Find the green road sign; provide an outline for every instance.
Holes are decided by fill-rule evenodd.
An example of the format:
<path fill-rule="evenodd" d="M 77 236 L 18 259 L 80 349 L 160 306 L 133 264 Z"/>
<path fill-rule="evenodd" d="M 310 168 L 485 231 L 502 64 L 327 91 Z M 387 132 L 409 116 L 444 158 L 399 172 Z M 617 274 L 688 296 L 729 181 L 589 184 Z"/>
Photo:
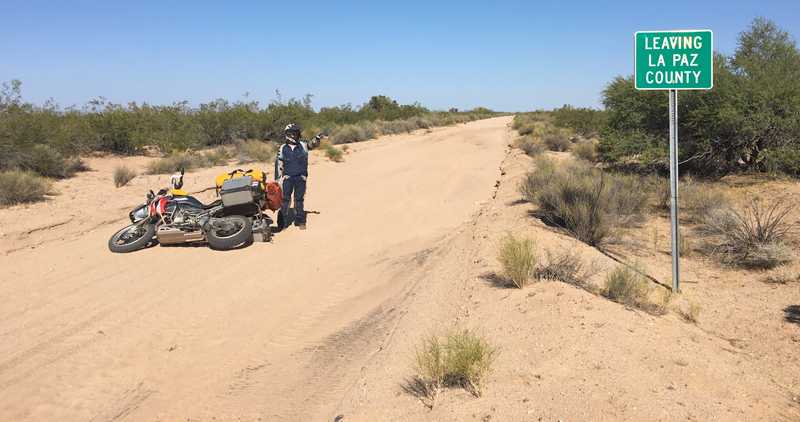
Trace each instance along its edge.
<path fill-rule="evenodd" d="M 643 90 L 674 89 L 711 89 L 713 85 L 713 39 L 711 30 L 700 30 L 696 31 L 669 31 L 659 32 L 641 31 L 635 33 L 635 88 Z"/>

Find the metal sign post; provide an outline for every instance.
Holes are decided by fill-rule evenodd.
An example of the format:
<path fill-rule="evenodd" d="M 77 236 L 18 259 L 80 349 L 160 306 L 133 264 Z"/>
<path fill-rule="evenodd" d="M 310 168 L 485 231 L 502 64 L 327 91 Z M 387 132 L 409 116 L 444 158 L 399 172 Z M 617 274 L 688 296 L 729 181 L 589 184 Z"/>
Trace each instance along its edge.
<path fill-rule="evenodd" d="M 675 294 L 680 292 L 679 273 L 679 236 L 678 203 L 678 145 L 677 141 L 678 137 L 677 94 L 677 90 L 673 89 L 669 91 L 669 111 L 670 133 L 670 190 L 671 242 L 672 264 L 672 290 Z"/>
<path fill-rule="evenodd" d="M 672 275 L 672 290 L 676 293 L 680 293 L 679 272 L 678 177 L 678 134 L 677 89 L 711 89 L 713 85 L 713 33 L 707 29 L 699 31 L 641 31 L 635 33 L 635 88 L 639 90 L 669 90 L 670 160 L 670 192 Z"/>

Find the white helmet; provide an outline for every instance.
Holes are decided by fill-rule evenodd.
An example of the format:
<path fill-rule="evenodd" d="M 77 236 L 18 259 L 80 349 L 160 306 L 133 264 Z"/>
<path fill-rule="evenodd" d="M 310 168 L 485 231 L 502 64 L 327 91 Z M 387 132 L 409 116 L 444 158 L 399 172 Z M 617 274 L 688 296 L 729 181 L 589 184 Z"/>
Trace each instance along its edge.
<path fill-rule="evenodd" d="M 285 131 L 285 135 L 287 140 L 293 143 L 298 142 L 301 138 L 301 127 L 298 125 L 293 123 L 286 126 Z"/>

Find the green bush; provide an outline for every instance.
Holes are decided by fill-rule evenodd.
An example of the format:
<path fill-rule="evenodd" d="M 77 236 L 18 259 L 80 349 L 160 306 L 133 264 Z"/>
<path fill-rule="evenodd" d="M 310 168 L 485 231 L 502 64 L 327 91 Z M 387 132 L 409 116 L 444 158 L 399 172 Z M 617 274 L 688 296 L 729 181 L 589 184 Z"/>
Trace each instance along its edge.
<path fill-rule="evenodd" d="M 592 246 L 597 246 L 609 242 L 618 228 L 629 227 L 640 222 L 649 197 L 648 186 L 642 179 L 634 176 L 603 172 L 584 162 L 556 162 L 547 158 L 540 158 L 534 171 L 529 173 L 520 187 L 522 194 L 533 204 L 537 206 L 536 214 L 544 220 L 564 228 L 576 238 Z"/>
<path fill-rule="evenodd" d="M 325 151 L 326 157 L 335 162 L 341 162 L 343 159 L 343 151 L 331 145 L 325 148 Z"/>
<path fill-rule="evenodd" d="M 134 170 L 123 164 L 115 168 L 113 178 L 115 187 L 119 188 L 124 186 L 134 178 L 137 176 Z"/>
<path fill-rule="evenodd" d="M 496 250 L 496 256 L 503 268 L 502 274 L 512 285 L 518 288 L 523 288 L 531 279 L 538 259 L 534 252 L 536 242 L 526 237 L 519 239 L 510 234 L 502 239 Z"/>
<path fill-rule="evenodd" d="M 18 204 L 36 202 L 44 200 L 44 195 L 51 193 L 52 185 L 48 180 L 30 171 L 18 170 L 9 170 L 0 172 L 0 205 L 5 206 L 10 206 Z"/>
<path fill-rule="evenodd" d="M 597 110 L 590 108 L 576 108 L 566 103 L 562 108 L 554 110 L 552 114 L 556 126 L 565 127 L 573 131 L 573 132 L 586 138 L 591 138 L 597 136 L 601 128 L 607 123 L 610 112 L 605 110 Z"/>

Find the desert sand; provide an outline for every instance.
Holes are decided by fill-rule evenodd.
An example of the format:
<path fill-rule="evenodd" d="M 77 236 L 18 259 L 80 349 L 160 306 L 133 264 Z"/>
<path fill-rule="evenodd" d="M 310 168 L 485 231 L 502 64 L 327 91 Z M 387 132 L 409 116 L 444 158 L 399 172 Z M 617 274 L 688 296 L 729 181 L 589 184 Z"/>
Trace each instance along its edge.
<path fill-rule="evenodd" d="M 557 281 L 542 281 L 520 290 L 499 286 L 491 280 L 500 267 L 494 255 L 497 242 L 508 232 L 537 239 L 538 248 L 575 248 L 599 270 L 592 280 L 597 285 L 621 257 L 585 246 L 533 217 L 517 186 L 534 161 L 511 145 L 510 116 L 353 144 L 340 164 L 313 150 L 307 196 L 308 230 L 292 227 L 275 235 L 271 243 L 255 243 L 234 251 L 218 252 L 201 245 L 155 246 L 127 254 L 111 254 L 106 245 L 111 234 L 128 223 L 127 213 L 142 202 L 147 191 L 168 185 L 168 176 L 140 175 L 123 188 L 113 188 L 113 168 L 124 162 L 142 174 L 147 157 L 90 157 L 90 171 L 56 183 L 56 194 L 43 203 L 0 209 L 0 421 L 654 421 L 705 420 L 800 420 L 800 287 L 797 263 L 789 268 L 796 281 L 783 284 L 763 282 L 767 274 L 728 269 L 698 255 L 682 260 L 682 292 L 668 315 L 653 316 Z M 462 389 L 445 389 L 432 407 L 406 387 L 413 376 L 411 353 L 424 335 L 457 327 L 479 331 L 500 349 L 483 397 L 477 398 Z M 670 285 L 669 238 L 659 244 L 630 251 L 628 256 L 646 263 L 649 273 L 659 284 Z M 213 177 L 240 166 L 234 164 L 187 173 L 184 189 L 204 201 L 214 200 Z M 640 235 L 644 245 L 656 226 L 666 237 L 670 220 L 654 216 Z M 800 189 L 787 182 L 763 188 L 798 200 Z M 681 317 L 691 297 L 703 306 L 696 324 Z M 252 166 L 271 172 L 270 163 Z"/>

